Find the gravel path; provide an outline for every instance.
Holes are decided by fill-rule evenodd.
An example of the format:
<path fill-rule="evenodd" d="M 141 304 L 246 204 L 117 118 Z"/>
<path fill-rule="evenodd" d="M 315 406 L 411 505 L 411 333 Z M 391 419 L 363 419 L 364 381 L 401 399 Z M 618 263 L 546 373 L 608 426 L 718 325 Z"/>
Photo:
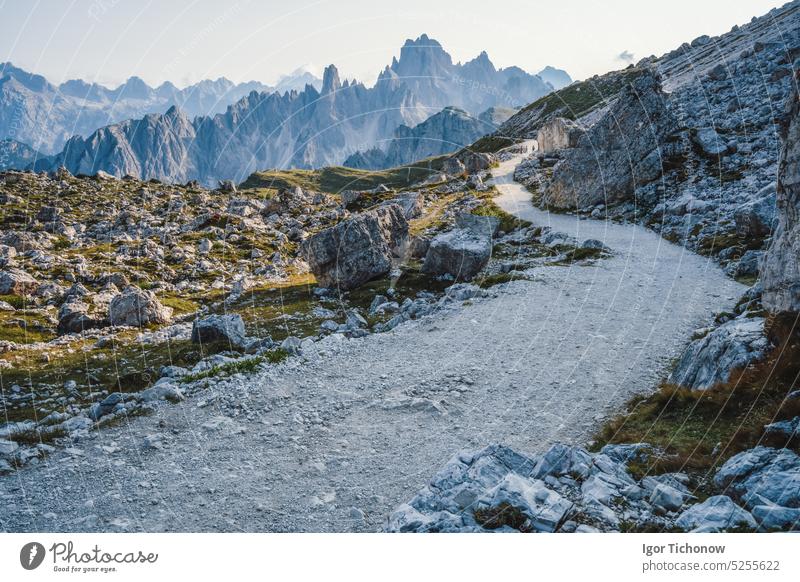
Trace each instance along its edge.
<path fill-rule="evenodd" d="M 510 178 L 517 160 L 509 160 L 494 172 L 501 205 L 522 217 L 581 238 L 598 238 L 614 250 L 614 256 L 590 266 L 543 267 L 533 271 L 534 281 L 515 281 L 491 297 L 400 326 L 391 332 L 353 340 L 331 338 L 317 344 L 317 349 L 256 376 L 223 379 L 181 405 L 162 406 L 156 414 L 92 433 L 93 437 L 0 481 L 0 529 L 15 531 L 366 531 L 379 529 L 387 513 L 413 495 L 454 452 L 500 441 L 533 453 L 554 441 L 585 443 L 603 418 L 616 412 L 633 393 L 651 390 L 679 354 L 692 330 L 706 323 L 717 310 L 730 308 L 744 287 L 726 277 L 710 260 L 694 255 L 640 227 L 551 215 L 532 208 L 527 192 Z"/>

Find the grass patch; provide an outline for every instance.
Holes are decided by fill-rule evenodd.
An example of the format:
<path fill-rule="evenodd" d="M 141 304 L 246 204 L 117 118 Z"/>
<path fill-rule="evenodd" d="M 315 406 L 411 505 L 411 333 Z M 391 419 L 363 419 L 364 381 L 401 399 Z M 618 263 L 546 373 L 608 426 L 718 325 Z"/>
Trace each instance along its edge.
<path fill-rule="evenodd" d="M 254 173 L 241 184 L 241 189 L 262 188 L 270 188 L 281 189 L 298 187 L 329 193 L 338 193 L 344 190 L 368 190 L 383 184 L 391 188 L 402 189 L 425 179 L 432 174 L 440 172 L 444 162 L 449 156 L 438 156 L 419 161 L 412 164 L 384 170 L 363 170 L 337 166 L 327 167 L 315 170 L 271 170 Z"/>
<path fill-rule="evenodd" d="M 500 230 L 504 232 L 509 233 L 521 228 L 525 228 L 531 225 L 530 222 L 519 218 L 503 210 L 489 197 L 485 197 L 482 201 L 480 206 L 471 211 L 474 215 L 497 217 L 500 221 Z"/>
<path fill-rule="evenodd" d="M 508 273 L 499 273 L 482 277 L 474 282 L 480 287 L 486 289 L 497 285 L 520 280 L 532 280 L 528 277 L 517 273 L 510 272 Z"/>
<path fill-rule="evenodd" d="M 203 379 L 225 375 L 233 375 L 238 373 L 247 374 L 255 372 L 262 363 L 270 363 L 274 364 L 279 363 L 287 359 L 289 355 L 287 351 L 281 348 L 276 348 L 261 355 L 229 362 L 215 366 L 207 370 L 193 374 L 186 375 L 181 378 L 181 382 L 188 383 Z"/>
<path fill-rule="evenodd" d="M 26 307 L 26 305 L 31 302 L 24 297 L 16 295 L 0 295 L 0 301 L 4 301 L 6 302 L 16 309 L 22 309 Z"/>
<path fill-rule="evenodd" d="M 764 361 L 748 369 L 733 373 L 729 382 L 704 391 L 692 390 L 664 382 L 654 394 L 636 397 L 628 403 L 628 411 L 607 423 L 596 438 L 594 448 L 598 449 L 608 443 L 647 442 L 664 451 L 661 455 L 652 457 L 639 467 L 632 467 L 639 475 L 678 471 L 700 474 L 701 480 L 716 467 L 735 454 L 758 445 L 798 448 L 798 444 L 778 437 L 764 435 L 763 425 L 800 416 L 800 399 L 787 400 L 786 395 L 796 389 L 800 372 L 800 345 L 796 332 L 785 334 L 787 326 L 772 320 L 770 327 L 776 346 Z"/>
<path fill-rule="evenodd" d="M 195 301 L 173 295 L 164 295 L 158 298 L 164 306 L 172 308 L 174 311 L 174 315 L 181 315 L 196 312 L 199 308 L 199 304 Z"/>

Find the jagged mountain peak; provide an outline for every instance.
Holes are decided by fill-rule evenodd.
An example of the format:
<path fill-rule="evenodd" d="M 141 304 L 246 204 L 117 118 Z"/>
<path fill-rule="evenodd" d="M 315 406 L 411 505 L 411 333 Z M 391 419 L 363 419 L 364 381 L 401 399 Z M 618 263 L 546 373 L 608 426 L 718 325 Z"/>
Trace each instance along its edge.
<path fill-rule="evenodd" d="M 324 68 L 322 88 L 321 93 L 324 94 L 334 92 L 342 87 L 339 76 L 338 70 L 335 65 L 331 64 Z"/>
<path fill-rule="evenodd" d="M 368 88 L 354 80 L 341 78 L 336 65 L 327 65 L 318 89 L 312 83 L 280 93 L 247 86 L 237 101 L 227 104 L 226 110 L 215 115 L 194 115 L 193 101 L 177 98 L 164 104 L 167 113 L 132 117 L 139 120 L 111 125 L 83 139 L 71 141 L 70 147 L 37 166 L 37 170 L 62 165 L 77 173 L 91 174 L 101 170 L 118 175 L 130 174 L 144 178 L 155 177 L 169 182 L 197 179 L 209 184 L 219 179 L 241 180 L 254 171 L 269 167 L 310 168 L 338 164 L 356 150 L 391 140 L 399 128 L 420 133 L 420 147 L 406 148 L 408 155 L 426 151 L 425 141 L 436 143 L 435 135 L 445 133 L 454 137 L 445 139 L 437 148 L 471 140 L 491 129 L 474 116 L 493 106 L 508 107 L 528 102 L 550 91 L 550 85 L 518 68 L 498 72 L 484 51 L 465 65 L 455 64 L 439 42 L 424 34 L 404 44 L 397 59 L 384 69 L 374 87 Z M 198 83 L 190 98 L 216 100 L 215 86 L 229 82 L 225 78 Z M 121 89 L 125 93 L 148 89 L 146 85 L 130 79 Z M 425 127 L 416 128 L 429 114 L 448 108 Z"/>

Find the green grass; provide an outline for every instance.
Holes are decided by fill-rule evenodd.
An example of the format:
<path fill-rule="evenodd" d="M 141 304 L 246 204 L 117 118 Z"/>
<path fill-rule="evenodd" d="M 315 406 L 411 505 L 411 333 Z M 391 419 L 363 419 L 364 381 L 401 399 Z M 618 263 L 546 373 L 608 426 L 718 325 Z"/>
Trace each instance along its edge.
<path fill-rule="evenodd" d="M 594 77 L 581 82 L 575 83 L 547 95 L 525 107 L 522 112 L 538 111 L 540 119 L 557 112 L 559 116 L 574 120 L 586 114 L 609 99 L 614 97 L 627 85 L 643 74 L 643 70 L 635 68 L 630 68 L 620 71 L 615 71 L 599 77 Z"/>
<path fill-rule="evenodd" d="M 500 221 L 500 230 L 504 232 L 509 233 L 521 228 L 525 228 L 531 225 L 530 222 L 519 218 L 503 210 L 489 197 L 485 197 L 482 201 L 480 206 L 471 211 L 474 215 L 497 217 Z"/>
<path fill-rule="evenodd" d="M 313 170 L 271 170 L 256 172 L 241 184 L 241 189 L 264 188 L 272 188 L 279 189 L 297 187 L 329 193 L 338 193 L 344 190 L 366 190 L 374 188 L 381 184 L 394 189 L 406 188 L 441 170 L 444 161 L 449 156 L 438 156 L 403 166 L 382 170 L 363 170 L 336 166 Z"/>
<path fill-rule="evenodd" d="M 0 295 L 0 301 L 4 301 L 8 303 L 12 306 L 17 309 L 22 309 L 31 303 L 31 301 L 22 296 L 14 295 Z"/>
<path fill-rule="evenodd" d="M 276 348 L 261 355 L 229 362 L 215 366 L 207 370 L 193 374 L 184 375 L 181 379 L 182 382 L 187 383 L 207 378 L 211 378 L 226 375 L 233 375 L 239 373 L 246 374 L 250 374 L 256 371 L 264 363 L 270 363 L 274 364 L 279 363 L 287 359 L 289 355 L 287 351 L 281 348 Z"/>

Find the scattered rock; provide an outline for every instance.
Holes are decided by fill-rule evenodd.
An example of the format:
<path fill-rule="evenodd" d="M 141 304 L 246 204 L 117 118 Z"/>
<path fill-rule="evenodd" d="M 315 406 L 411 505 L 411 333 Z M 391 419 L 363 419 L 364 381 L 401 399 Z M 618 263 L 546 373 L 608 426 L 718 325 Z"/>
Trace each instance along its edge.
<path fill-rule="evenodd" d="M 36 292 L 39 284 L 38 281 L 26 272 L 16 268 L 10 268 L 0 272 L 0 295 L 11 295 L 22 296 L 31 295 Z"/>
<path fill-rule="evenodd" d="M 171 319 L 172 309 L 162 305 L 153 292 L 131 285 L 126 288 L 121 294 L 116 296 L 109 304 L 109 320 L 111 324 L 117 326 L 121 325 L 138 327 L 155 323 L 166 323 Z"/>

